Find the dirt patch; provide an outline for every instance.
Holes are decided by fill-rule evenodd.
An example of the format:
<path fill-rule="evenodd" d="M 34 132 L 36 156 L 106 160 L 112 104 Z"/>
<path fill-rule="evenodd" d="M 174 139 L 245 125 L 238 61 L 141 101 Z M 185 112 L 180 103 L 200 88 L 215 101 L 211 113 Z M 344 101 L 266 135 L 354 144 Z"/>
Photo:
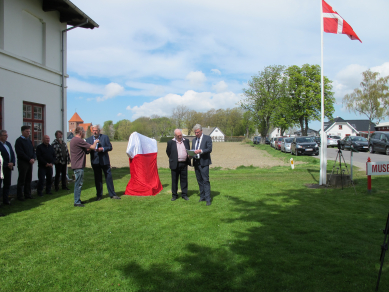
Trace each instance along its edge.
<path fill-rule="evenodd" d="M 224 169 L 234 169 L 241 165 L 245 166 L 249 166 L 251 165 L 255 167 L 266 168 L 277 166 L 287 166 L 290 164 L 283 160 L 271 156 L 266 151 L 260 150 L 250 145 L 237 142 L 221 142 L 217 143 L 213 143 L 213 150 L 211 154 L 212 163 L 211 168 L 220 167 Z M 127 142 L 112 142 L 113 148 L 112 152 L 109 153 L 112 167 L 125 167 L 130 165 L 126 154 Z M 158 143 L 158 150 L 157 163 L 159 168 L 169 168 L 168 159 L 166 153 L 166 143 Z M 90 161 L 88 156 L 87 159 L 87 167 L 90 167 Z M 295 164 L 299 164 L 299 162 L 295 162 Z"/>

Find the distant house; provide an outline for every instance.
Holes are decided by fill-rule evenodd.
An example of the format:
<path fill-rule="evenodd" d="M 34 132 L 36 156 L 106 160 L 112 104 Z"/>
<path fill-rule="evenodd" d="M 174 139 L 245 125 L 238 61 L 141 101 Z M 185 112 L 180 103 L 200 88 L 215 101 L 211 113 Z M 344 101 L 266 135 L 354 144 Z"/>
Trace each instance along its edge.
<path fill-rule="evenodd" d="M 318 131 L 308 128 L 307 132 L 307 136 L 317 136 L 319 135 L 319 131 Z M 301 131 L 294 132 L 294 135 L 298 136 L 302 136 L 302 131 L 300 130 Z"/>
<path fill-rule="evenodd" d="M 8 130 L 8 140 L 12 145 L 21 134 L 21 126 L 26 125 L 31 126 L 31 139 L 35 147 L 42 143 L 43 136 L 48 134 L 53 141 L 55 130 L 61 130 L 66 133 L 66 123 L 67 111 L 66 90 L 67 68 L 66 64 L 67 50 L 67 36 L 68 30 L 78 27 L 89 29 L 99 27 L 95 22 L 69 0 L 0 0 L 0 129 Z M 18 176 L 16 169 L 12 177 L 12 185 L 16 184 Z M 33 180 L 37 179 L 37 167 L 34 165 Z"/>
<path fill-rule="evenodd" d="M 89 127 L 92 131 L 92 123 L 84 123 L 84 122 L 78 114 L 77 111 L 68 122 L 69 124 L 69 131 L 73 133 L 76 128 L 76 127 L 80 126 L 83 127 L 85 132 L 86 132 Z"/>
<path fill-rule="evenodd" d="M 217 127 L 210 127 L 206 128 L 203 128 L 202 130 L 204 135 L 208 135 L 211 136 L 213 142 L 224 142 L 225 140 L 225 136 L 221 130 Z"/>
<path fill-rule="evenodd" d="M 389 122 L 383 122 L 385 123 L 381 123 L 375 126 L 375 130 L 378 131 L 389 131 Z"/>
<path fill-rule="evenodd" d="M 324 123 L 324 130 L 327 135 L 333 135 L 340 136 L 342 139 L 346 136 L 359 136 L 368 137 L 369 129 L 369 120 L 345 120 L 339 117 L 338 117 L 330 121 Z M 376 124 L 372 123 L 370 126 L 370 133 L 374 133 Z"/>
<path fill-rule="evenodd" d="M 278 137 L 281 136 L 280 133 L 280 128 L 274 128 L 270 130 L 269 133 L 269 139 L 272 138 Z"/>

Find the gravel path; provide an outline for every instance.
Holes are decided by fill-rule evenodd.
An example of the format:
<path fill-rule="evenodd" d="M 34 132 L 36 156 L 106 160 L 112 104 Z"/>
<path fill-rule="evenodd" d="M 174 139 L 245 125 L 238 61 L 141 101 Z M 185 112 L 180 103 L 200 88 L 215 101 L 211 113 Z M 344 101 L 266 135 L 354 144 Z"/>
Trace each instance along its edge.
<path fill-rule="evenodd" d="M 286 166 L 290 164 L 271 156 L 267 152 L 255 148 L 250 145 L 237 142 L 220 142 L 218 143 L 213 143 L 213 150 L 211 154 L 212 163 L 211 167 L 221 167 L 224 169 L 234 169 L 237 167 L 242 165 L 247 166 L 253 165 L 254 167 L 269 168 L 275 166 Z M 109 153 L 112 167 L 125 167 L 129 165 L 128 158 L 126 154 L 127 142 L 113 142 L 113 151 Z M 169 167 L 166 152 L 166 143 L 158 143 L 158 154 L 157 161 L 158 167 L 167 168 Z M 87 167 L 90 167 L 89 157 L 87 157 Z M 192 170 L 194 168 L 188 168 Z"/>

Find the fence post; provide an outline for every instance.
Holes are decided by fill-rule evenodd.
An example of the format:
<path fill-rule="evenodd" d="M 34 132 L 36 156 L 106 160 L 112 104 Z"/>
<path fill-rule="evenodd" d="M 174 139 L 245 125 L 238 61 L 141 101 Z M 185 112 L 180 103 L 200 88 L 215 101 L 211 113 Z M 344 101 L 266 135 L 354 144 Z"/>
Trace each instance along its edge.
<path fill-rule="evenodd" d="M 369 195 L 371 192 L 371 175 L 368 175 L 367 178 L 367 188 Z M 366 165 L 366 171 L 368 168 L 367 163 L 371 162 L 371 161 L 370 157 L 368 157 Z"/>

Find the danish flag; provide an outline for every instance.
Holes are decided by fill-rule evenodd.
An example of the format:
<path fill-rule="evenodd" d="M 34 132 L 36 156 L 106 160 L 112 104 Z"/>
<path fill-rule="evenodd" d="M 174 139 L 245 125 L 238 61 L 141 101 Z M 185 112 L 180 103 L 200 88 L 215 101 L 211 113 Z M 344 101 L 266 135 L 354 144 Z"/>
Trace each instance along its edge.
<path fill-rule="evenodd" d="M 362 44 L 362 42 L 352 28 L 337 12 L 333 10 L 331 6 L 327 4 L 324 0 L 322 0 L 323 17 L 324 31 L 328 33 L 341 34 L 346 34 L 352 40 L 359 40 Z"/>

